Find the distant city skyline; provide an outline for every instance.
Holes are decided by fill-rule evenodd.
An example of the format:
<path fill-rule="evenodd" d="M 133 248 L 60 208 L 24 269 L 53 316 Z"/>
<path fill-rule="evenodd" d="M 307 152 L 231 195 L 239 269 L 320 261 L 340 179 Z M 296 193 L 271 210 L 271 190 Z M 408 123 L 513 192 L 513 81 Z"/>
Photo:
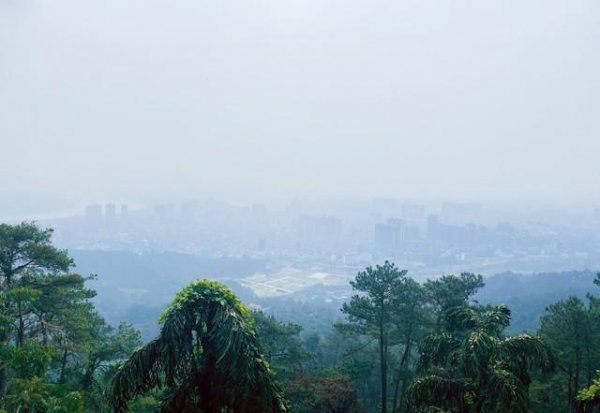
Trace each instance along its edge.
<path fill-rule="evenodd" d="M 0 3 L 0 143 L 4 156 L 0 168 L 0 204 L 11 205 L 13 215 L 37 202 L 63 209 L 99 202 L 155 203 L 167 199 L 215 198 L 233 202 L 281 202 L 294 198 L 365 198 L 382 197 L 545 206 L 600 206 L 598 154 L 600 150 L 600 93 L 599 2 L 491 0 L 485 3 L 436 1 L 430 2 L 295 0 L 283 2 L 248 1 L 229 3 L 180 0 L 168 4 L 155 0 L 84 2 L 76 0 L 10 1 Z"/>
<path fill-rule="evenodd" d="M 17 198 L 6 199 L 6 203 L 0 204 L 0 221 L 38 220 L 64 218 L 85 215 L 87 207 L 94 206 L 100 206 L 103 215 L 106 205 L 114 205 L 114 214 L 120 214 L 125 207 L 126 212 L 154 208 L 158 205 L 170 205 L 178 207 L 193 202 L 213 202 L 241 206 L 261 205 L 274 210 L 282 210 L 301 205 L 305 208 L 315 207 L 330 211 L 341 210 L 354 210 L 384 202 L 394 202 L 396 210 L 406 216 L 410 216 L 416 213 L 423 214 L 419 209 L 426 207 L 430 210 L 442 210 L 450 208 L 454 205 L 475 207 L 480 210 L 495 211 L 499 213 L 524 217 L 528 215 L 534 216 L 540 213 L 550 216 L 584 216 L 588 218 L 600 218 L 600 203 L 582 204 L 551 204 L 543 202 L 535 203 L 489 202 L 478 202 L 471 200 L 466 201 L 441 199 L 437 200 L 407 199 L 388 197 L 360 198 L 319 198 L 315 197 L 303 198 L 295 197 L 272 202 L 258 200 L 245 202 L 214 198 L 190 198 L 142 201 L 135 201 L 124 199 L 108 199 L 74 203 L 62 202 L 57 199 L 48 200 L 36 195 L 33 199 L 27 199 L 20 205 L 21 200 Z M 446 215 L 451 215 L 452 211 L 446 211 Z"/>

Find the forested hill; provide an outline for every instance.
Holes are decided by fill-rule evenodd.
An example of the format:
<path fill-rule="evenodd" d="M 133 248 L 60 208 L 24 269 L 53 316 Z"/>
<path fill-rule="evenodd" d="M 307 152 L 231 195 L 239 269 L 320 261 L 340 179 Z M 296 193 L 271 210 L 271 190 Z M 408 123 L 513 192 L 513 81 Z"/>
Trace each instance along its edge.
<path fill-rule="evenodd" d="M 93 273 L 99 275 L 92 285 L 98 292 L 97 303 L 99 309 L 108 320 L 115 323 L 126 320 L 141 330 L 145 338 L 153 337 L 157 331 L 156 318 L 171 299 L 174 293 L 191 281 L 200 277 L 207 277 L 225 282 L 246 302 L 260 304 L 283 320 L 300 324 L 309 332 L 318 332 L 323 326 L 328 326 L 342 315 L 339 311 L 343 298 L 350 290 L 349 285 L 334 287 L 315 286 L 281 298 L 257 298 L 251 290 L 240 287 L 238 279 L 260 272 L 268 271 L 265 261 L 248 258 L 210 258 L 170 252 L 138 254 L 131 252 L 107 251 L 81 251 L 75 250 L 70 252 L 77 264 L 76 270 L 84 274 Z M 474 298 L 482 304 L 507 304 L 513 312 L 513 320 L 509 328 L 509 332 L 535 331 L 539 325 L 539 319 L 548 305 L 572 295 L 582 298 L 589 292 L 594 292 L 595 271 L 574 271 L 570 272 L 529 274 L 502 273 L 485 278 L 485 285 Z M 331 295 L 331 290 L 335 288 L 340 300 L 324 300 Z"/>
<path fill-rule="evenodd" d="M 171 300 L 175 293 L 192 281 L 204 277 L 221 280 L 228 279 L 231 285 L 233 278 L 248 276 L 264 270 L 264 261 L 247 258 L 211 258 L 171 252 L 159 252 L 140 254 L 127 251 L 111 251 L 71 250 L 70 254 L 76 263 L 75 271 L 85 275 L 93 274 L 98 276 L 89 285 L 99 293 L 95 299 L 97 308 L 110 323 L 117 324 L 121 321 L 128 320 L 140 330 L 144 339 L 151 339 L 158 331 L 157 317 Z M 243 300 L 249 299 L 248 294 L 236 290 Z"/>
<path fill-rule="evenodd" d="M 508 332 L 535 331 L 539 326 L 539 319 L 549 305 L 567 297 L 574 296 L 584 299 L 588 293 L 595 293 L 597 288 L 592 284 L 596 274 L 593 270 L 549 273 L 527 274 L 501 273 L 485 279 L 485 286 L 474 296 L 480 303 L 494 305 L 504 303 L 513 311 L 512 321 Z"/>

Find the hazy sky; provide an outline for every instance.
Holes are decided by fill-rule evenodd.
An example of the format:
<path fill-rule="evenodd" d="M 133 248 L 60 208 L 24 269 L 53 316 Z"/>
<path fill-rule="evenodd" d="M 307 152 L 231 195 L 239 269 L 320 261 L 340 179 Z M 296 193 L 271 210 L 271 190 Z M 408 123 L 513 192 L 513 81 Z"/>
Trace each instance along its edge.
<path fill-rule="evenodd" d="M 375 196 L 459 200 L 600 203 L 600 1 L 585 1 L 261 0 L 218 1 L 186 0 L 0 0 L 0 202 L 15 208 L 33 208 L 39 203 L 62 205 L 109 200 L 178 199 L 207 196 L 239 201 L 254 201 L 306 196 Z"/>

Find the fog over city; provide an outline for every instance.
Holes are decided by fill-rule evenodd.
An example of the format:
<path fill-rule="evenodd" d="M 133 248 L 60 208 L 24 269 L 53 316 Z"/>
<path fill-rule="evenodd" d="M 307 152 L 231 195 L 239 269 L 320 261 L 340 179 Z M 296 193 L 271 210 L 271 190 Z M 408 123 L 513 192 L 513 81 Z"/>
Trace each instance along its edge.
<path fill-rule="evenodd" d="M 212 0 L 0 0 L 0 413 L 154 413 L 159 412 L 312 413 L 519 412 L 536 413 L 600 413 L 600 1 L 531 0 Z"/>
<path fill-rule="evenodd" d="M 276 273 L 283 268 L 350 275 L 366 265 L 392 258 L 423 277 L 449 271 L 476 270 L 488 275 L 507 270 L 525 272 L 599 268 L 600 189 L 598 179 L 600 83 L 597 73 L 600 61 L 600 5 L 594 2 L 493 2 L 291 1 L 204 2 L 32 0 L 0 2 L 0 121 L 3 155 L 0 178 L 0 218 L 7 221 L 36 220 L 55 229 L 56 243 L 71 250 L 169 252 L 216 258 L 249 257 L 267 265 L 258 272 Z"/>
<path fill-rule="evenodd" d="M 155 1 L 7 0 L 0 2 L 0 138 L 2 145 L 0 216 L 7 219 L 64 216 L 91 204 L 117 201 L 141 206 L 211 198 L 246 205 L 257 203 L 281 206 L 295 199 L 357 200 L 391 198 L 421 202 L 472 202 L 511 207 L 577 208 L 588 212 L 600 205 L 598 175 L 600 87 L 599 6 L 598 2 L 533 1 L 450 2 L 392 1 L 330 1 L 314 0 L 222 2 L 196 1 Z"/>

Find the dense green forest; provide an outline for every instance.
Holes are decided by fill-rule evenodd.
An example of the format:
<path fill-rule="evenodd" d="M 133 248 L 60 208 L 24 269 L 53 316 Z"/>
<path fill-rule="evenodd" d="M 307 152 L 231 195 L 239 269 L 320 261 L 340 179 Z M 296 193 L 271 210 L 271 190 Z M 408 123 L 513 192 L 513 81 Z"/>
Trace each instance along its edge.
<path fill-rule="evenodd" d="M 600 402 L 600 299 L 594 294 L 560 299 L 545 308 L 536 331 L 511 328 L 511 302 L 480 302 L 484 280 L 480 275 L 465 273 L 419 282 L 390 262 L 361 270 L 351 283 L 352 294 L 341 306 L 342 320 L 313 331 L 304 331 L 300 324 L 284 322 L 265 312 L 250 309 L 227 287 L 213 280 L 195 281 L 179 292 L 158 319 L 157 334 L 146 341 L 132 325 L 108 323 L 94 307 L 95 291 L 88 286 L 92 277 L 75 274 L 73 258 L 52 244 L 52 231 L 29 223 L 0 226 L 0 409 L 9 413 L 92 412 L 296 412 L 300 413 L 419 412 L 493 413 L 506 412 L 595 412 Z M 600 288 L 600 275 L 591 281 Z"/>

